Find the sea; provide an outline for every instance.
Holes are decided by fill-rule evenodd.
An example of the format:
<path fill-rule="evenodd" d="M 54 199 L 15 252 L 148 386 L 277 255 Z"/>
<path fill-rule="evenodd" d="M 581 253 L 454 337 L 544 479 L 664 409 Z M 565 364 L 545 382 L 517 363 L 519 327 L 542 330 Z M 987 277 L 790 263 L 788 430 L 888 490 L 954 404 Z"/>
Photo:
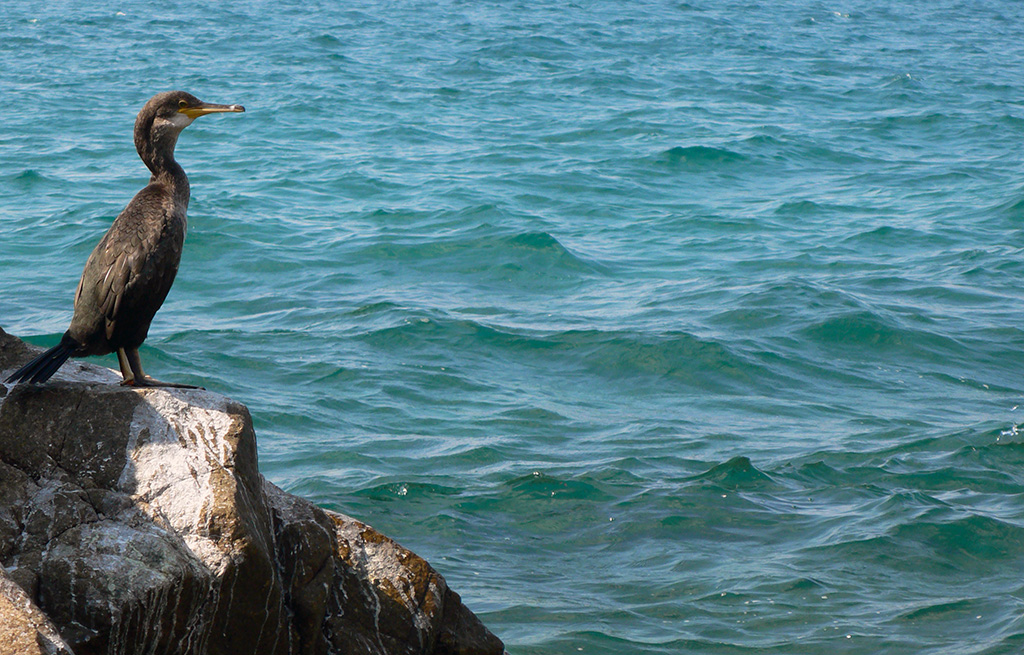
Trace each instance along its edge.
<path fill-rule="evenodd" d="M 66 328 L 83 262 L 116 215 L 149 178 L 131 142 L 134 115 L 155 92 L 182 88 L 210 102 L 244 104 L 246 113 L 203 117 L 181 134 L 176 155 L 192 180 L 188 235 L 177 281 L 140 351 L 148 374 L 202 386 L 247 404 L 255 422 L 262 473 L 280 487 L 374 526 L 431 562 L 512 654 L 1017 654 L 1024 649 L 1024 246 L 1024 3 L 1013 0 L 578 0 L 30 1 L 0 7 L 0 327 L 37 345 L 54 345 Z"/>

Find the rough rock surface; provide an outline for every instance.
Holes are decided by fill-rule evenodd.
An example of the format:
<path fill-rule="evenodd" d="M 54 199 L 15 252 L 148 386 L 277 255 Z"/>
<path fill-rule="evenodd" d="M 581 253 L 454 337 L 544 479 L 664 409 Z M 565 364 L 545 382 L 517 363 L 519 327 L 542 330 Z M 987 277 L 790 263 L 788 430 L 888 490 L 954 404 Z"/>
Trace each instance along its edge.
<path fill-rule="evenodd" d="M 0 654 L 37 655 L 70 655 L 71 651 L 58 634 L 57 629 L 32 601 L 24 590 L 0 569 Z"/>
<path fill-rule="evenodd" d="M 425 561 L 359 521 L 317 507 L 270 484 L 258 473 L 255 437 L 247 408 L 216 394 L 198 390 L 122 388 L 114 371 L 72 361 L 46 385 L 0 386 L 0 634 L 0 653 L 153 654 L 345 654 L 500 655 L 504 648 Z M 0 329 L 0 375 L 5 377 L 34 351 Z"/>

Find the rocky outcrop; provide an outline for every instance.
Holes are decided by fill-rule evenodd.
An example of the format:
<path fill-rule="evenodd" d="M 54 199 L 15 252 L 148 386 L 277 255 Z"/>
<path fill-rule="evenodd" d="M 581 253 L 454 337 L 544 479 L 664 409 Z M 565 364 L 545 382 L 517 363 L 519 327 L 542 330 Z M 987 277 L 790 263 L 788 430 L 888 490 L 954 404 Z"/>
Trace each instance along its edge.
<path fill-rule="evenodd" d="M 123 388 L 112 370 L 72 361 L 48 384 L 0 387 L 0 653 L 217 654 L 501 654 L 504 648 L 425 561 L 367 525 L 346 516 L 323 510 L 270 484 L 258 473 L 255 435 L 247 408 L 219 395 L 201 390 Z M 0 330 L 0 374 L 5 375 L 31 355 L 31 348 Z"/>

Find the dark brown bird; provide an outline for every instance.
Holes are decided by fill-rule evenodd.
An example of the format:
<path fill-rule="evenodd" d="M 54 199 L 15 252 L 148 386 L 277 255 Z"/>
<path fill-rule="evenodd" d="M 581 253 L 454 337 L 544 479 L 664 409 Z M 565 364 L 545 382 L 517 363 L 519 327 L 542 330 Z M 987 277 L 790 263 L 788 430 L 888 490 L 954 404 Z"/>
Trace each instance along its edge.
<path fill-rule="evenodd" d="M 189 180 L 173 156 L 179 134 L 196 118 L 211 113 L 244 112 L 243 106 L 210 104 L 182 91 L 159 93 L 148 101 L 138 115 L 133 132 L 137 152 L 152 174 L 149 184 L 137 194 L 115 220 L 88 258 L 75 295 L 73 318 L 60 343 L 32 360 L 9 377 L 6 381 L 40 383 L 50 378 L 69 357 L 80 357 L 117 352 L 124 386 L 190 386 L 159 382 L 143 373 L 138 349 L 146 338 L 152 319 L 168 294 L 178 269 L 186 231 L 186 212 L 190 196 Z"/>

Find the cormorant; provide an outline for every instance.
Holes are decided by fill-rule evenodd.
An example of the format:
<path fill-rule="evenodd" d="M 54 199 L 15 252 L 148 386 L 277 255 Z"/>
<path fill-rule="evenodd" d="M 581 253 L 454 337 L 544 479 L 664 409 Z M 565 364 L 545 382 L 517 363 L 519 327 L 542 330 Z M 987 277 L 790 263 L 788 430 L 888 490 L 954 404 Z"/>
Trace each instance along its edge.
<path fill-rule="evenodd" d="M 180 91 L 158 93 L 147 102 L 139 113 L 134 128 L 134 140 L 137 152 L 152 174 L 149 184 L 137 194 L 118 216 L 88 258 L 75 294 L 73 319 L 59 344 L 38 356 L 7 378 L 7 382 L 41 383 L 50 378 L 68 358 L 117 352 L 124 386 L 188 386 L 160 382 L 144 374 L 137 350 L 145 339 L 152 320 L 170 289 L 178 268 L 186 231 L 186 212 L 190 194 L 188 178 L 174 158 L 174 150 L 179 134 L 197 117 L 212 113 L 245 111 L 242 106 L 204 103 L 193 95 Z"/>

